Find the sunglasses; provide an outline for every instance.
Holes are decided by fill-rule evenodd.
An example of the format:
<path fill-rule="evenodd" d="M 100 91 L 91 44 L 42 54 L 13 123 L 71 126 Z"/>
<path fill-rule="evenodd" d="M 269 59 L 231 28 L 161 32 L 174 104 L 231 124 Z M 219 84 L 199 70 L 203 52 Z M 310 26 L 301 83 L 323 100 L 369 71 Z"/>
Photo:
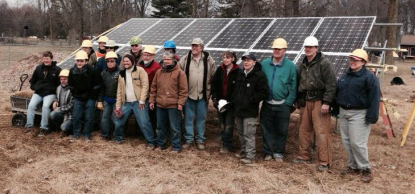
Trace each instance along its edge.
<path fill-rule="evenodd" d="M 131 45 L 131 47 L 139 47 L 139 45 L 135 44 L 136 45 Z"/>

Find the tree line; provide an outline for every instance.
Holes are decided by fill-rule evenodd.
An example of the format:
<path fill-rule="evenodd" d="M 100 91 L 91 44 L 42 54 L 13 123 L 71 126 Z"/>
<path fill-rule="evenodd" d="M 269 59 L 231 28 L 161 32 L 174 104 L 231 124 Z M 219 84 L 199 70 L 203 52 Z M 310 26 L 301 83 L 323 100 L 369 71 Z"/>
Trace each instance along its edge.
<path fill-rule="evenodd" d="M 415 18 L 415 0 L 295 0 L 259 0 L 255 1 L 245 0 L 87 0 L 30 0 L 26 3 L 12 8 L 5 0 L 0 0 L 0 36 L 36 36 L 40 38 L 58 39 L 59 38 L 75 40 L 84 36 L 97 35 L 131 18 L 157 17 L 162 18 L 169 17 L 174 18 L 187 17 L 202 18 L 206 17 L 223 18 L 268 17 L 314 17 L 337 16 L 377 16 L 377 22 L 388 22 L 388 6 L 391 1 L 397 2 L 397 22 L 403 23 L 400 32 L 404 34 L 414 34 Z M 385 34 L 386 27 L 381 27 L 374 32 L 378 40 L 385 40 Z M 25 25 L 29 29 L 23 29 Z"/>

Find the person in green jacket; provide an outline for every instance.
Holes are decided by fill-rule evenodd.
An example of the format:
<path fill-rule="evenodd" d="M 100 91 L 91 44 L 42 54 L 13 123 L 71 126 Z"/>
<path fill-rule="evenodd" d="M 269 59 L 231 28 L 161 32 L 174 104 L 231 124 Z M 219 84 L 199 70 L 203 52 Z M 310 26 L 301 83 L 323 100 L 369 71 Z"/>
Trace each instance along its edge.
<path fill-rule="evenodd" d="M 286 57 L 287 42 L 282 38 L 278 38 L 273 41 L 271 48 L 273 49 L 273 56 L 264 60 L 261 62 L 262 70 L 266 76 L 270 93 L 269 94 L 266 100 L 263 101 L 260 116 L 261 127 L 263 131 L 265 161 L 269 161 L 273 159 L 278 162 L 282 162 L 283 160 L 285 149 L 288 132 L 291 108 L 296 98 L 297 91 L 297 69 L 293 62 Z"/>

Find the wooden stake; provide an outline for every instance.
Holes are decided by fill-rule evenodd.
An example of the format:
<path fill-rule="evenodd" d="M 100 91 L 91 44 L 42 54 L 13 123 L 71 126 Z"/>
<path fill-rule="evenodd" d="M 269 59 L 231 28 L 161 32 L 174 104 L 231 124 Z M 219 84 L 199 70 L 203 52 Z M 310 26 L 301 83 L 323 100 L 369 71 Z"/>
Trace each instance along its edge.
<path fill-rule="evenodd" d="M 415 100 L 411 111 L 410 116 L 407 121 L 405 126 L 402 138 L 401 145 L 402 146 L 404 145 L 410 128 L 412 124 L 415 114 Z"/>

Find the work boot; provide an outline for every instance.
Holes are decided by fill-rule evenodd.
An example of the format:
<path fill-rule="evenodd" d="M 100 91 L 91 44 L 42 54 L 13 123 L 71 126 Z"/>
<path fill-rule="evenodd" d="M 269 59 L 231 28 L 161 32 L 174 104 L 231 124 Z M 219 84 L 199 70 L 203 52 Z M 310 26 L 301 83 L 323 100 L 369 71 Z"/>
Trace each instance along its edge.
<path fill-rule="evenodd" d="M 267 154 L 266 154 L 264 158 L 264 161 L 269 161 L 273 159 L 272 156 L 273 155 Z"/>
<path fill-rule="evenodd" d="M 318 171 L 321 172 L 328 172 L 329 168 L 329 167 L 328 163 L 327 165 L 322 165 L 321 163 L 318 167 Z"/>
<path fill-rule="evenodd" d="M 246 152 L 242 151 L 240 151 L 240 152 L 235 154 L 236 157 L 242 159 L 246 157 Z"/>
<path fill-rule="evenodd" d="M 370 168 L 365 168 L 367 169 L 362 169 L 361 172 L 361 176 L 360 178 L 362 182 L 366 183 L 370 183 L 373 179 L 372 174 Z"/>
<path fill-rule="evenodd" d="M 244 158 L 240 160 L 242 163 L 247 165 L 248 164 L 252 164 L 255 162 L 251 159 L 247 158 Z"/>
<path fill-rule="evenodd" d="M 295 158 L 293 161 L 293 163 L 298 164 L 304 164 L 311 163 L 311 160 L 304 160 L 299 158 Z"/>
<path fill-rule="evenodd" d="M 192 143 L 186 143 L 182 145 L 183 150 L 184 149 L 188 149 L 192 147 Z"/>
<path fill-rule="evenodd" d="M 200 150 L 204 150 L 206 148 L 204 144 L 205 143 L 197 143 L 197 148 Z"/>
<path fill-rule="evenodd" d="M 347 167 L 347 169 L 342 171 L 341 171 L 340 175 L 344 176 L 349 174 L 352 175 L 359 175 L 359 171 L 360 172 L 358 169 L 354 169 L 350 167 Z"/>
<path fill-rule="evenodd" d="M 220 149 L 219 153 L 223 154 L 227 154 L 230 153 L 230 150 L 224 147 Z"/>
<path fill-rule="evenodd" d="M 50 131 L 49 130 L 41 129 L 38 135 L 36 136 L 41 137 L 42 137 L 50 133 Z"/>

